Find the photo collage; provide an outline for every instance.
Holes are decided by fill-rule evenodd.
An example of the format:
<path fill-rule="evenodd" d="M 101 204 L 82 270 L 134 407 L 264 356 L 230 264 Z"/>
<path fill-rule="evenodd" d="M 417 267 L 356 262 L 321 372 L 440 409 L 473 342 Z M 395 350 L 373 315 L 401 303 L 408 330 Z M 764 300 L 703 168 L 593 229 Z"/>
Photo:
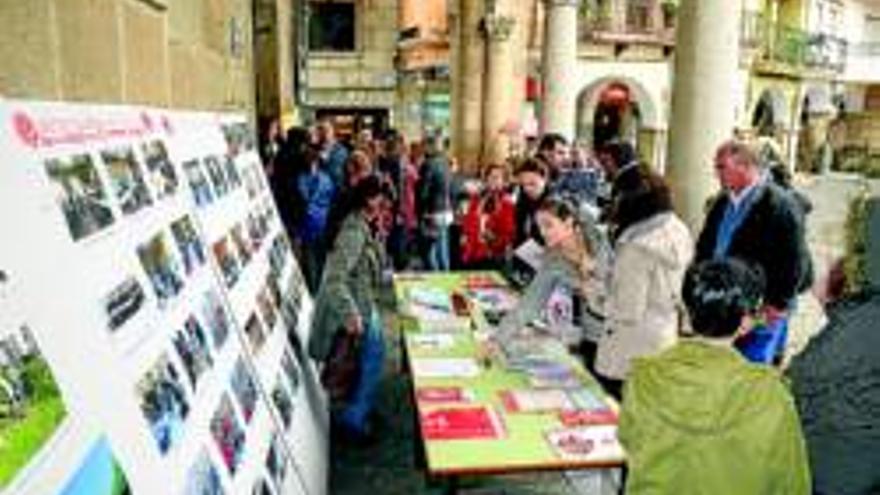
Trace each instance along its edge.
<path fill-rule="evenodd" d="M 114 221 L 114 204 L 125 217 L 141 211 L 166 197 L 174 196 L 179 186 L 178 174 L 169 158 L 165 143 L 160 139 L 153 139 L 136 146 L 132 144 L 110 146 L 97 152 L 94 157 L 90 152 L 78 152 L 67 156 L 47 158 L 43 163 L 45 171 L 54 192 L 55 201 L 60 208 L 71 237 L 74 242 L 87 238 L 111 225 Z M 107 177 L 102 179 L 102 171 Z"/>
<path fill-rule="evenodd" d="M 202 150 L 196 159 L 177 161 L 181 153 L 177 139 L 157 138 L 155 134 L 130 134 L 128 141 L 117 139 L 91 146 L 90 150 L 38 157 L 36 170 L 50 187 L 52 224 L 75 249 L 105 250 L 123 261 L 101 275 L 98 293 L 85 296 L 114 350 L 132 363 L 124 374 L 123 394 L 139 425 L 130 434 L 153 445 L 163 463 L 177 462 L 185 451 L 197 453 L 179 473 L 186 480 L 174 489 L 189 495 L 226 495 L 233 477 L 258 493 L 281 494 L 293 468 L 284 440 L 296 418 L 303 369 L 296 351 L 289 349 L 290 334 L 299 324 L 304 284 L 289 281 L 301 277 L 269 191 L 250 125 L 243 121 L 218 125 L 227 149 Z M 48 366 L 30 338 L 7 339 L 0 328 L 0 492 L 22 472 L 69 415 Z M 86 494 L 128 495 L 141 492 L 128 482 L 146 479 L 129 466 L 126 435 L 103 437 L 92 447 L 85 462 L 63 478 L 64 495 Z M 260 439 L 265 450 L 253 447 L 252 459 L 245 456 L 246 442 Z M 279 359 L 257 374 L 254 358 Z M 126 476 L 112 449 L 125 461 Z M 288 338 L 277 335 L 279 324 Z M 208 234 L 219 223 L 224 227 Z"/>

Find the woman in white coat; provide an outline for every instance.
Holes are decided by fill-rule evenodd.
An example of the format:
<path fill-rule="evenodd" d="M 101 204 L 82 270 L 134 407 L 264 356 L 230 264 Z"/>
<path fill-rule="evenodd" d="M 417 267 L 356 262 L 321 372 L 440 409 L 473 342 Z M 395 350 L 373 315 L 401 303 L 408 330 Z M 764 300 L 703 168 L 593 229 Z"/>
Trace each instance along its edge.
<path fill-rule="evenodd" d="M 673 213 L 670 191 L 663 178 L 644 167 L 639 167 L 638 178 L 621 191 L 612 208 L 611 219 L 616 226 L 615 257 L 608 302 L 605 334 L 599 341 L 595 369 L 607 391 L 618 398 L 632 358 L 658 353 L 676 343 L 680 326 L 680 291 L 684 273 L 693 256 L 693 241 L 687 226 Z"/>

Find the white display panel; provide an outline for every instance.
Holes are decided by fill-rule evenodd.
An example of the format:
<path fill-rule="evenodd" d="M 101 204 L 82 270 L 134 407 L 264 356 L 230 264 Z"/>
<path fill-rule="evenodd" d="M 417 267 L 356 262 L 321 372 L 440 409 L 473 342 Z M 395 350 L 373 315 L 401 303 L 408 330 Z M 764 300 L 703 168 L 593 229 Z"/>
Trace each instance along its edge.
<path fill-rule="evenodd" d="M 0 284 L 0 339 L 26 326 L 51 370 L 63 403 L 62 417 L 24 465 L 0 473 L 1 493 L 103 493 L 129 486 L 132 493 L 251 493 L 256 487 L 269 493 L 321 495 L 327 491 L 327 408 L 313 365 L 297 350 L 307 338 L 312 304 L 290 251 L 247 124 L 241 116 L 141 108 L 10 101 L 0 104 L 0 141 L 5 162 L 0 171 L 0 193 L 4 199 L 0 225 L 11 237 L 0 250 L 0 267 L 6 281 Z M 116 487 L 95 488 L 95 466 L 100 466 L 105 479 L 115 475 Z"/>

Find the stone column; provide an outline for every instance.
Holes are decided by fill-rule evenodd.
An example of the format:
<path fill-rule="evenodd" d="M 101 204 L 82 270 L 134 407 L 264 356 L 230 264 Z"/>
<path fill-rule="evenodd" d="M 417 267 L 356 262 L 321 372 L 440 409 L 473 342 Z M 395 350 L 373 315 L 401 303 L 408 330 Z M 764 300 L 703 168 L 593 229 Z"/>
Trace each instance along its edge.
<path fill-rule="evenodd" d="M 679 7 L 679 21 L 677 30 L 675 66 L 669 137 L 667 172 L 677 208 L 683 219 L 696 231 L 702 226 L 706 199 L 719 188 L 714 174 L 713 159 L 715 150 L 724 141 L 732 137 L 735 124 L 735 96 L 739 49 L 739 27 L 741 12 L 739 2 L 692 0 L 682 0 Z"/>
<path fill-rule="evenodd" d="M 457 87 L 457 101 L 455 107 L 456 113 L 453 117 L 456 123 L 456 155 L 463 170 L 468 171 L 475 168 L 480 155 L 482 134 L 483 87 L 484 57 L 485 53 L 483 36 L 480 29 L 483 10 L 483 0 L 460 0 L 458 15 L 459 36 L 453 41 L 459 43 L 457 50 L 458 59 L 457 70 L 453 75 L 453 82 Z"/>
<path fill-rule="evenodd" d="M 497 14 L 487 14 L 483 21 L 483 31 L 486 38 L 486 72 L 482 142 L 482 164 L 497 162 L 502 164 L 508 153 L 509 136 L 504 133 L 503 128 L 514 117 L 511 105 L 514 88 L 514 62 L 512 51 L 512 38 L 515 20 L 512 16 Z"/>
<path fill-rule="evenodd" d="M 541 111 L 541 133 L 554 132 L 559 133 L 570 140 L 574 137 L 577 89 L 576 77 L 578 32 L 577 25 L 579 0 L 544 0 L 546 9 L 543 54 L 542 60 L 543 96 Z"/>

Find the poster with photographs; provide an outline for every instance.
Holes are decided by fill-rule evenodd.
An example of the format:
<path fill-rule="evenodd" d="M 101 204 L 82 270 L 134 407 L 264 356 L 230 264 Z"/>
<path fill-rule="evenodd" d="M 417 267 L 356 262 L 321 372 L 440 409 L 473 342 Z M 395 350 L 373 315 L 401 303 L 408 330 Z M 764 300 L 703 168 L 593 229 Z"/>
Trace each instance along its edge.
<path fill-rule="evenodd" d="M 225 466 L 231 475 L 235 475 L 243 459 L 246 436 L 240 420 L 237 416 L 228 393 L 224 393 L 217 408 L 212 417 L 210 425 L 210 431 Z"/>
<path fill-rule="evenodd" d="M 15 208 L 0 214 L 0 229 L 16 233 L 12 259 L 0 248 L 0 261 L 15 260 L 15 274 L 24 273 L 29 301 L 53 300 L 51 312 L 34 302 L 27 305 L 42 329 L 54 321 L 57 327 L 37 334 L 46 357 L 27 333 L 0 327 L 0 492 L 86 494 L 176 493 L 214 495 L 242 492 L 325 494 L 326 487 L 326 404 L 311 370 L 287 346 L 287 328 L 305 327 L 309 295 L 290 288 L 291 273 L 298 272 L 265 180 L 252 127 L 243 116 L 136 107 L 5 101 L 0 104 L 0 142 L 9 165 L 0 169 L 0 191 Z"/>
<path fill-rule="evenodd" d="M 99 176 L 91 156 L 87 152 L 64 157 L 45 160 L 45 170 L 53 188 L 55 199 L 64 217 L 72 239 L 78 241 L 104 229 L 113 223 L 114 219 L 109 196 L 104 184 Z"/>
<path fill-rule="evenodd" d="M 114 456 L 107 439 L 102 436 L 91 449 L 80 467 L 61 492 L 61 495 L 131 495 L 132 491 L 127 478 L 124 472 Z"/>
<path fill-rule="evenodd" d="M 18 328 L 0 328 L 0 492 L 37 456 L 60 426 L 67 415 L 67 410 L 60 394 L 56 380 L 28 327 L 24 326 Z"/>
<path fill-rule="evenodd" d="M 142 413 L 147 421 L 149 429 L 160 452 L 165 455 L 183 436 L 185 427 L 185 421 L 190 410 L 189 401 L 183 386 L 181 373 L 171 361 L 166 353 L 163 353 L 148 372 L 141 378 L 136 387 L 136 392 Z"/>

